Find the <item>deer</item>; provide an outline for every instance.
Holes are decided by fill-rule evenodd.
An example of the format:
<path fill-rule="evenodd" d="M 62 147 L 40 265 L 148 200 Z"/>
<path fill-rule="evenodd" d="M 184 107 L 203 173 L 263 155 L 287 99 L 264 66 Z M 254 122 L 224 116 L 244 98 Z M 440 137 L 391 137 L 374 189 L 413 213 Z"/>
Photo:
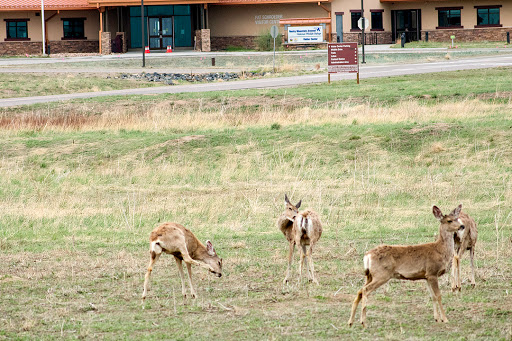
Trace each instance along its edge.
<path fill-rule="evenodd" d="M 302 270 L 305 262 L 308 269 L 308 276 L 311 281 L 318 285 L 318 282 L 314 274 L 314 267 L 312 257 L 313 246 L 316 244 L 322 233 L 322 225 L 318 215 L 313 210 L 308 210 L 299 213 L 299 209 L 301 205 L 302 200 L 293 206 L 285 193 L 285 210 L 278 219 L 277 225 L 289 243 L 288 262 L 288 266 L 283 284 L 287 284 L 289 280 L 294 251 L 296 244 L 299 248 L 300 252 L 300 281 L 302 277 Z M 309 249 L 305 250 L 307 245 L 309 245 Z M 309 258 L 309 267 L 308 265 Z"/>
<path fill-rule="evenodd" d="M 449 215 L 444 215 L 437 206 L 433 206 L 433 215 L 440 221 L 439 234 L 436 242 L 414 245 L 381 245 L 372 249 L 365 254 L 363 259 L 365 275 L 365 284 L 358 292 L 353 302 L 348 325 L 352 327 L 357 307 L 361 301 L 361 317 L 360 321 L 363 327 L 366 327 L 366 308 L 369 294 L 387 282 L 392 278 L 404 280 L 425 280 L 433 302 L 433 310 L 435 322 L 448 322 L 446 315 L 441 302 L 441 294 L 438 282 L 438 278 L 446 272 L 454 255 L 454 233 L 466 229 L 460 217 L 462 205 L 458 205 Z"/>
<path fill-rule="evenodd" d="M 465 213 L 461 211 L 459 219 L 464 223 L 465 229 L 454 232 L 454 249 L 455 253 L 453 258 L 452 265 L 451 287 L 452 291 L 461 291 L 460 262 L 462 256 L 467 249 L 470 253 L 471 273 L 471 284 L 474 288 L 476 284 L 475 280 L 474 259 L 474 252 L 478 234 L 475 220 Z"/>
<path fill-rule="evenodd" d="M 193 286 L 191 269 L 193 265 L 199 266 L 205 268 L 218 277 L 222 277 L 222 260 L 217 254 L 211 242 L 207 240 L 205 245 L 201 243 L 189 229 L 177 223 L 169 222 L 156 227 L 150 234 L 150 260 L 145 277 L 142 299 L 142 303 L 144 303 L 147 293 L 148 286 L 154 265 L 162 253 L 170 254 L 174 256 L 178 269 L 182 286 L 182 296 L 187 299 L 182 262 L 186 263 L 191 298 L 194 299 L 198 296 Z"/>

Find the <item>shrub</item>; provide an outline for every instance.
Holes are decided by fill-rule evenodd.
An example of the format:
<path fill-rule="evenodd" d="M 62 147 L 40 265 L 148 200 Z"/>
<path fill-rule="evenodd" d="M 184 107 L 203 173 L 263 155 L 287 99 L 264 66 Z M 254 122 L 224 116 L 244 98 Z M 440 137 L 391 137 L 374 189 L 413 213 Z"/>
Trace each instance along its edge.
<path fill-rule="evenodd" d="M 266 31 L 261 33 L 260 33 L 256 39 L 256 43 L 258 50 L 263 51 L 269 51 L 273 50 L 273 39 L 270 33 L 270 31 Z M 276 38 L 276 50 L 281 47 L 282 43 L 282 34 L 279 33 L 277 37 Z"/>

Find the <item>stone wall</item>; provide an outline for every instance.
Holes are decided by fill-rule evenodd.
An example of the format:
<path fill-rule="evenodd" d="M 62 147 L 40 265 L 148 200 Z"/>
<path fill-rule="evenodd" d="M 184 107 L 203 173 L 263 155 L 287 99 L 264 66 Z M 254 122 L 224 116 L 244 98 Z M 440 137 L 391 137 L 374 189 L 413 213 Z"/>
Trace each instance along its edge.
<path fill-rule="evenodd" d="M 196 30 L 195 33 L 196 40 L 195 49 L 198 51 L 206 52 L 210 52 L 211 51 L 210 30 L 208 29 L 202 29 L 200 30 Z"/>
<path fill-rule="evenodd" d="M 8 42 L 0 42 L 0 55 L 7 55 L 11 56 L 28 54 L 31 55 L 42 55 L 42 42 L 17 41 L 10 41 Z"/>
<path fill-rule="evenodd" d="M 126 53 L 128 48 L 127 47 L 126 35 L 125 32 L 116 32 L 116 36 L 120 35 L 122 40 L 122 53 Z"/>
<path fill-rule="evenodd" d="M 101 54 L 105 55 L 113 53 L 112 52 L 112 48 L 111 43 L 112 45 L 111 37 L 111 33 L 109 32 L 101 32 Z"/>
<path fill-rule="evenodd" d="M 227 47 L 232 46 L 241 47 L 251 49 L 256 49 L 257 47 L 255 40 L 258 37 L 254 36 L 233 36 L 229 37 L 211 37 L 211 50 L 220 50 L 227 49 Z"/>
<path fill-rule="evenodd" d="M 384 44 L 392 44 L 392 33 L 383 31 L 383 32 L 365 32 L 365 45 Z M 349 33 L 343 33 L 343 42 L 357 42 L 361 44 L 362 40 L 361 36 L 363 35 L 359 32 L 351 32 Z"/>
<path fill-rule="evenodd" d="M 422 31 L 421 35 L 423 40 L 425 39 L 425 32 L 428 32 L 428 37 L 429 41 L 438 42 L 451 42 L 450 36 L 453 35 L 455 36 L 455 42 L 460 41 L 466 42 L 477 41 L 506 41 L 506 35 L 507 31 L 512 33 L 512 28 L 475 28 L 473 29 L 443 29 L 428 31 Z"/>
<path fill-rule="evenodd" d="M 98 53 L 99 46 L 98 41 L 78 40 L 63 40 L 59 41 L 50 41 L 46 48 L 46 52 L 51 54 L 62 53 Z M 42 54 L 42 42 L 12 41 L 9 42 L 0 42 L 0 55 L 23 55 L 27 54 L 32 55 L 38 55 Z"/>
<path fill-rule="evenodd" d="M 99 41 L 81 40 L 61 40 L 59 41 L 53 41 L 49 42 L 51 54 L 58 53 L 99 53 Z"/>

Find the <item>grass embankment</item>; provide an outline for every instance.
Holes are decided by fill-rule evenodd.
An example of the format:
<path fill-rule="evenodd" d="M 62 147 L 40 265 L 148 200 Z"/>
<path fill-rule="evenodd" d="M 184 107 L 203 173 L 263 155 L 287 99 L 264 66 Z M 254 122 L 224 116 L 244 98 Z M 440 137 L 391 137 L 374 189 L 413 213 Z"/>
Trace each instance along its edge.
<path fill-rule="evenodd" d="M 455 39 L 454 42 L 454 47 L 462 49 L 467 49 L 490 48 L 507 48 L 511 46 L 505 42 L 507 41 L 493 41 L 471 42 L 462 42 Z M 452 44 L 451 41 L 441 42 L 433 42 L 417 41 L 405 43 L 405 48 L 452 48 Z M 393 48 L 401 48 L 401 44 L 397 43 L 399 44 L 392 45 Z"/>
<path fill-rule="evenodd" d="M 126 80 L 111 78 L 107 78 L 107 75 L 89 74 L 85 73 L 75 74 L 64 74 L 66 73 L 50 74 L 10 73 L 0 73 L 0 98 L 8 98 L 34 96 L 58 95 L 63 94 L 83 92 L 92 92 L 114 90 L 136 88 L 141 88 L 163 85 L 159 83 L 145 82 L 133 80 Z"/>
<path fill-rule="evenodd" d="M 512 181 L 512 107 L 508 98 L 486 100 L 497 92 L 469 99 L 465 96 L 487 90 L 460 84 L 460 95 L 421 101 L 423 79 L 407 87 L 420 89 L 414 95 L 378 105 L 378 86 L 369 100 L 354 92 L 351 101 L 334 105 L 316 87 L 302 88 L 303 97 L 277 91 L 242 97 L 242 101 L 258 100 L 261 107 L 248 107 L 227 96 L 213 99 L 151 97 L 151 102 L 75 103 L 75 112 L 98 120 L 73 124 L 32 124 L 31 117 L 48 117 L 73 107 L 68 104 L 5 110 L 4 117 L 23 117 L 16 130 L 3 126 L 0 142 L 0 292 L 0 336 L 7 338 L 206 339 L 401 339 L 507 339 L 511 337 L 512 300 L 509 292 L 512 281 Z M 431 300 L 423 283 L 393 281 L 370 297 L 368 330 L 346 327 L 351 301 L 363 282 L 362 254 L 379 243 L 406 244 L 432 241 L 439 226 L 430 211 L 433 203 L 448 211 L 460 203 L 478 221 L 477 287 L 471 290 L 465 281 L 461 295 L 450 294 L 446 278 L 440 281 L 449 324 L 434 324 Z M 148 259 L 148 233 L 162 221 L 179 221 L 192 229 L 201 240 L 211 239 L 224 261 L 224 277 L 215 280 L 199 269 L 193 269 L 199 299 L 185 302 L 181 299 L 179 275 L 170 256 L 163 256 L 154 268 L 152 286 L 144 311 L 140 305 L 143 278 Z M 321 213 L 325 231 L 314 254 L 320 286 L 309 285 L 282 287 L 288 245 L 274 224 L 283 207 L 284 193 Z M 469 278 L 468 255 L 463 258 L 463 279 Z M 450 76 L 437 75 L 437 85 L 449 82 Z M 121 105 L 125 105 L 128 120 L 121 120 Z M 303 100 L 302 105 L 287 107 L 291 100 Z M 307 93 L 318 94 L 319 99 L 306 98 Z M 389 79 L 388 87 L 394 87 L 396 79 Z"/>

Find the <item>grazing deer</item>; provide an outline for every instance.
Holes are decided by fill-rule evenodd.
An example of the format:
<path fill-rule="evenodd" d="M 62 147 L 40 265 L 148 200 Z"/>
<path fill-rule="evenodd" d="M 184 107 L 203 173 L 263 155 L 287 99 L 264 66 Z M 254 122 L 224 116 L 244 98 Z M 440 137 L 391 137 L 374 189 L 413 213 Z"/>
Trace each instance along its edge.
<path fill-rule="evenodd" d="M 461 291 L 460 262 L 462 256 L 466 250 L 470 250 L 471 276 L 471 284 L 474 288 L 476 284 L 475 280 L 474 259 L 474 251 L 478 233 L 477 230 L 477 226 L 475 220 L 465 213 L 461 211 L 459 218 L 462 222 L 465 228 L 454 233 L 454 240 L 455 252 L 452 264 L 452 283 L 451 285 L 452 291 Z"/>
<path fill-rule="evenodd" d="M 218 277 L 222 277 L 222 259 L 218 257 L 210 240 L 206 241 L 206 246 L 199 241 L 190 230 L 179 224 L 175 223 L 164 223 L 152 231 L 150 235 L 150 261 L 145 278 L 142 299 L 143 303 L 147 294 L 147 288 L 152 270 L 153 266 L 163 252 L 173 255 L 177 264 L 182 285 L 182 293 L 185 298 L 186 293 L 182 263 L 183 260 L 187 267 L 191 298 L 196 298 L 196 293 L 192 283 L 191 270 L 191 265 L 197 265 L 207 269 Z"/>
<path fill-rule="evenodd" d="M 361 323 L 365 328 L 366 318 L 366 307 L 369 294 L 393 278 L 405 280 L 426 280 L 429 291 L 433 300 L 435 322 L 448 322 L 446 315 L 441 302 L 441 296 L 437 278 L 445 273 L 454 254 L 454 233 L 465 228 L 459 217 L 462 205 L 460 205 L 447 215 L 443 215 L 441 211 L 437 206 L 433 206 L 433 214 L 440 221 L 439 236 L 435 242 L 423 244 L 406 246 L 396 245 L 381 245 L 367 252 L 363 257 L 366 281 L 365 285 L 358 292 L 351 309 L 351 315 L 348 322 L 349 326 L 353 324 L 357 306 L 361 300 Z"/>
<path fill-rule="evenodd" d="M 295 205 L 291 204 L 285 193 L 285 210 L 278 220 L 278 226 L 289 242 L 288 265 L 286 275 L 283 284 L 286 284 L 289 280 L 294 249 L 296 244 L 299 248 L 300 252 L 300 279 L 302 276 L 302 270 L 305 262 L 308 269 L 308 278 L 315 283 L 319 284 L 314 274 L 314 267 L 312 257 L 313 246 L 316 244 L 322 233 L 322 224 L 317 214 L 313 211 L 309 210 L 299 213 L 300 201 Z M 309 249 L 305 250 L 307 245 L 309 245 Z"/>

